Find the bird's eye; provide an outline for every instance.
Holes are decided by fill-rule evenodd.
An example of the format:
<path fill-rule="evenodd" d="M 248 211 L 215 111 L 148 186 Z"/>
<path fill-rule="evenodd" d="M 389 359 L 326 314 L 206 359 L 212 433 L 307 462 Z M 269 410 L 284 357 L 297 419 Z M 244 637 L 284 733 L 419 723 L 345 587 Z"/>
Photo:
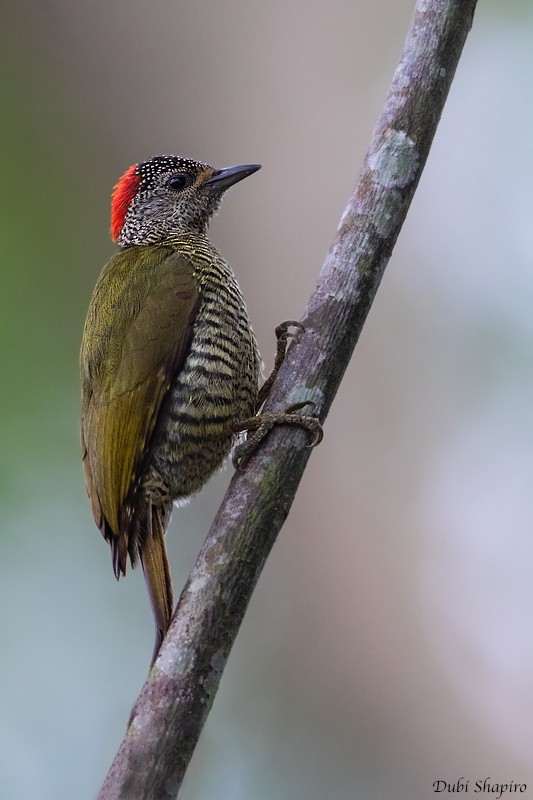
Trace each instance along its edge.
<path fill-rule="evenodd" d="M 174 192 L 179 192 L 183 190 L 191 185 L 193 181 L 193 176 L 188 173 L 176 173 L 169 178 L 166 183 L 166 187 L 170 190 Z"/>

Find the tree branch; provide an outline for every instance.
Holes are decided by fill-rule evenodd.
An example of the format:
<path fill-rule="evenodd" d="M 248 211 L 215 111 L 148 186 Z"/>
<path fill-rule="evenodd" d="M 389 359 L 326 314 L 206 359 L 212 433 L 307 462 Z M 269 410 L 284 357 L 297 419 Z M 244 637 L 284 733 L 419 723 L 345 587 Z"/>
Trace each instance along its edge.
<path fill-rule="evenodd" d="M 99 800 L 165 800 L 176 796 L 216 692 L 229 653 L 260 572 L 290 508 L 310 453 L 306 433 L 291 426 L 274 429 L 242 474 L 235 474 L 184 590 L 158 658 L 133 709 L 128 729 L 99 795 Z M 356 188 L 346 209 L 303 318 L 305 331 L 299 344 L 292 344 L 268 400 L 268 409 L 277 409 L 304 400 L 314 400 L 321 419 L 325 418 L 355 346 L 418 183 L 473 16 L 477 0 L 418 0 L 409 33 L 382 113 L 373 134 Z"/>

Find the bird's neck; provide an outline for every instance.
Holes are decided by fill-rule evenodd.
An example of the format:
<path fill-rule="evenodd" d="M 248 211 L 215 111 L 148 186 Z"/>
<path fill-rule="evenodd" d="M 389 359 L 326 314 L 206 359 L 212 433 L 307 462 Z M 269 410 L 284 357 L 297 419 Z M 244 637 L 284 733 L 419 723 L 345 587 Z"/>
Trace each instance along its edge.
<path fill-rule="evenodd" d="M 204 220 L 200 221 L 189 221 L 187 225 L 174 227 L 164 226 L 159 227 L 155 225 L 145 229 L 139 228 L 135 220 L 130 223 L 127 220 L 115 242 L 122 248 L 133 246 L 144 245 L 156 246 L 169 244 L 177 238 L 181 239 L 182 237 L 187 236 L 199 237 L 203 239 L 207 239 L 207 229 L 208 225 Z"/>

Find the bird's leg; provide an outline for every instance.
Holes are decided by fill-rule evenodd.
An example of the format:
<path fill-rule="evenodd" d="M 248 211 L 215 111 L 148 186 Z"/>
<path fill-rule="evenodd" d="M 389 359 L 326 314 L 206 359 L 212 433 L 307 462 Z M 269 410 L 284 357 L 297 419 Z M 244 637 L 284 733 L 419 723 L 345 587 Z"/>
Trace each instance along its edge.
<path fill-rule="evenodd" d="M 242 471 L 250 458 L 267 434 L 275 425 L 284 424 L 297 425 L 309 431 L 314 435 L 308 447 L 313 447 L 319 444 L 323 437 L 322 427 L 318 419 L 310 414 L 302 415 L 297 412 L 309 405 L 313 411 L 316 404 L 310 400 L 288 405 L 283 411 L 257 413 L 256 416 L 238 422 L 233 429 L 234 433 L 247 432 L 246 440 L 235 447 L 232 456 L 233 465 L 237 470 Z M 298 342 L 300 333 L 304 332 L 304 327 L 300 322 L 289 320 L 281 323 L 276 327 L 277 349 L 273 370 L 259 391 L 256 407 L 256 413 L 260 409 L 267 397 L 286 355 L 287 347 L 291 339 Z M 291 332 L 289 328 L 297 328 L 296 332 Z"/>
<path fill-rule="evenodd" d="M 259 390 L 256 408 L 257 413 L 265 401 L 268 395 L 285 357 L 288 345 L 291 340 L 299 342 L 299 334 L 304 332 L 305 328 L 299 321 L 288 320 L 281 323 L 276 327 L 275 332 L 277 340 L 277 348 L 273 370 L 268 377 Z M 297 328 L 296 332 L 289 331 L 289 328 Z"/>
<path fill-rule="evenodd" d="M 234 428 L 235 433 L 246 431 L 248 435 L 245 441 L 235 447 L 232 456 L 232 461 L 235 468 L 240 471 L 244 470 L 249 459 L 272 428 L 280 424 L 291 424 L 304 428 L 314 435 L 308 447 L 314 447 L 322 441 L 323 431 L 319 420 L 315 416 L 298 414 L 297 412 L 306 406 L 310 406 L 313 411 L 316 404 L 310 400 L 288 405 L 283 411 L 273 412 L 264 412 L 253 417 L 241 421 Z"/>

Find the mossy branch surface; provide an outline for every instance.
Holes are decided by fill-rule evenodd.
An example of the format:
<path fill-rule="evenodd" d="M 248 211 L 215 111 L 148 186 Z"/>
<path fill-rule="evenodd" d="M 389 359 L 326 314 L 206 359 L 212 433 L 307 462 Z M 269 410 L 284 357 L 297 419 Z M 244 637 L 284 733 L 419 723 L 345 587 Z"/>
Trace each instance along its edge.
<path fill-rule="evenodd" d="M 179 601 L 172 623 L 157 660 L 133 708 L 126 734 L 99 794 L 99 800 L 166 800 L 177 796 L 185 772 L 216 693 L 223 670 L 260 572 L 288 513 L 310 454 L 307 433 L 292 426 L 274 428 L 243 473 L 235 474 Z M 298 344 L 292 344 L 268 399 L 267 410 L 275 410 L 303 400 L 314 400 L 320 419 L 324 421 L 354 349 L 418 184 L 474 13 L 477 0 L 418 0 L 404 49 L 358 179 L 302 320 L 306 330 Z"/>

